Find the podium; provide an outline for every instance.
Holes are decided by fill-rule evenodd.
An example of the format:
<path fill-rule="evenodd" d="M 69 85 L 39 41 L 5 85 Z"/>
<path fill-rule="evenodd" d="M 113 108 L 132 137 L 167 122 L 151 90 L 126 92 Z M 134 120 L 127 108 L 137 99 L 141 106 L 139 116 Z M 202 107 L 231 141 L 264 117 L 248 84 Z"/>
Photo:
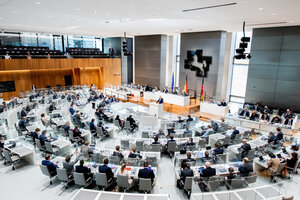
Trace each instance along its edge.
<path fill-rule="evenodd" d="M 152 115 L 158 117 L 162 117 L 163 113 L 163 104 L 150 103 L 150 115 Z"/>

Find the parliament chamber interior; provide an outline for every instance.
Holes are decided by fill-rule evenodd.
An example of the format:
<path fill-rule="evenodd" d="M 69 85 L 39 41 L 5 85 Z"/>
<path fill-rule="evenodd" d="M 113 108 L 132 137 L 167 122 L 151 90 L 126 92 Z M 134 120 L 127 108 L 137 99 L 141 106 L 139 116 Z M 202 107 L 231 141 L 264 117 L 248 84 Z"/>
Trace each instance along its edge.
<path fill-rule="evenodd" d="M 148 1 L 143 0 L 87 1 L 29 0 L 25 1 L 9 0 L 0 0 L 0 200 L 187 200 L 300 200 L 300 92 L 300 17 L 299 12 L 300 0 L 216 0 L 210 1 L 180 0 Z"/>

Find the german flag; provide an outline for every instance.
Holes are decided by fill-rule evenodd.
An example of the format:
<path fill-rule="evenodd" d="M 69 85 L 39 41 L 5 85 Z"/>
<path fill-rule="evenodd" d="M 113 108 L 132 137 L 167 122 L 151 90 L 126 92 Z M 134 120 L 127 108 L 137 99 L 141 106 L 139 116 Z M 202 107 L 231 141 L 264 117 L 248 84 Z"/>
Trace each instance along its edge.
<path fill-rule="evenodd" d="M 202 83 L 201 92 L 200 101 L 203 101 L 204 99 L 203 95 L 204 91 L 204 76 L 202 79 Z"/>
<path fill-rule="evenodd" d="M 184 89 L 185 93 L 188 94 L 188 90 L 187 81 L 187 74 L 186 77 Z"/>

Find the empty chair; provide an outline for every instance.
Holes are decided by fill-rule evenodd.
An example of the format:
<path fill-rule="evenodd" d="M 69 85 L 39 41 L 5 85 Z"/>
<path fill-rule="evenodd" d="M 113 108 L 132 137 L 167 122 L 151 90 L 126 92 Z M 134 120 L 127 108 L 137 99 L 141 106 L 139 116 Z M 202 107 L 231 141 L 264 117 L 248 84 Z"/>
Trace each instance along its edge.
<path fill-rule="evenodd" d="M 189 199 L 192 191 L 192 185 L 193 177 L 187 177 L 186 176 L 184 186 L 183 188 L 187 193 Z"/>
<path fill-rule="evenodd" d="M 68 185 L 72 180 L 73 182 L 73 179 L 71 175 L 68 175 L 66 169 L 59 168 L 55 169 L 57 170 L 57 176 L 58 180 L 62 181 L 64 183 L 65 191 L 68 187 Z"/>
<path fill-rule="evenodd" d="M 101 140 L 102 141 L 105 135 L 104 136 L 103 129 L 101 127 L 97 127 L 96 130 L 96 134 L 97 138 L 100 138 Z"/>
<path fill-rule="evenodd" d="M 96 172 L 95 175 L 95 177 L 96 185 L 102 187 L 103 191 L 104 190 L 113 184 L 113 180 L 112 178 L 108 180 L 107 181 L 107 177 L 105 173 L 100 173 Z"/>
<path fill-rule="evenodd" d="M 241 178 L 237 178 L 239 179 L 232 179 L 230 185 L 226 180 L 226 183 L 229 189 L 236 189 L 243 188 L 245 187 L 244 180 Z"/>
<path fill-rule="evenodd" d="M 142 138 L 149 138 L 149 132 L 145 131 L 143 131 L 142 134 Z"/>
<path fill-rule="evenodd" d="M 121 126 L 118 120 L 114 120 L 114 124 L 117 128 L 117 131 L 120 131 L 121 130 Z"/>
<path fill-rule="evenodd" d="M 43 154 L 46 150 L 41 144 L 41 143 L 39 139 L 35 139 L 36 146 Z"/>
<path fill-rule="evenodd" d="M 244 177 L 246 185 L 249 186 L 247 185 L 251 184 L 255 183 L 257 179 L 257 175 L 251 175 L 253 176 Z"/>
<path fill-rule="evenodd" d="M 120 165 L 120 163 L 121 161 L 119 156 L 110 156 L 110 160 L 109 158 L 110 163 L 117 164 L 115 165 Z"/>
<path fill-rule="evenodd" d="M 220 180 L 209 180 L 207 183 L 207 187 L 209 191 L 215 191 L 219 188 L 221 184 L 220 185 Z"/>
<path fill-rule="evenodd" d="M 76 186 L 77 185 L 85 187 L 89 186 L 92 182 L 92 180 L 90 176 L 87 180 L 86 178 L 85 180 L 84 173 L 79 173 L 73 172 L 73 175 Z"/>
<path fill-rule="evenodd" d="M 103 163 L 103 161 L 105 157 L 105 156 L 99 153 L 94 153 L 96 154 L 92 154 L 92 161 L 94 161 L 96 163 Z"/>
<path fill-rule="evenodd" d="M 139 151 L 144 151 L 144 141 L 141 141 L 137 140 L 136 143 L 136 150 Z"/>
<path fill-rule="evenodd" d="M 50 185 L 52 185 L 53 181 L 52 183 L 52 178 L 56 176 L 57 175 L 51 175 L 51 173 L 49 171 L 48 167 L 40 164 L 40 168 L 42 172 L 43 175 L 44 173 L 44 175 L 49 177 L 50 179 Z"/>
<path fill-rule="evenodd" d="M 47 152 L 51 154 L 57 154 L 57 153 L 59 150 L 60 149 L 56 147 L 52 147 L 51 143 L 49 142 L 45 142 L 45 147 Z"/>
<path fill-rule="evenodd" d="M 237 144 L 237 143 L 241 143 L 241 134 L 237 134 L 234 139 L 234 143 Z"/>
<path fill-rule="evenodd" d="M 149 177 L 149 179 L 139 178 L 139 191 L 142 191 L 146 193 L 150 192 L 152 188 L 152 181 Z"/>
<path fill-rule="evenodd" d="M 223 141 L 220 142 L 220 145 L 224 147 L 227 147 L 230 143 L 230 136 L 226 136 Z"/>
<path fill-rule="evenodd" d="M 170 157 L 173 157 L 173 155 L 176 150 L 176 141 L 169 141 L 167 145 L 167 151 L 170 155 Z"/>
<path fill-rule="evenodd" d="M 128 182 L 128 175 L 124 175 L 118 174 L 117 177 L 117 183 L 118 187 L 124 189 L 124 192 L 128 190 L 133 186 L 133 182 L 131 183 Z"/>
<path fill-rule="evenodd" d="M 73 131 L 70 131 L 69 134 L 69 138 L 72 143 L 76 142 L 77 143 L 81 141 L 82 140 L 78 137 L 74 137 Z"/>
<path fill-rule="evenodd" d="M 282 171 L 283 171 L 285 167 L 285 163 L 281 163 L 278 167 L 276 171 L 275 171 L 271 168 L 269 168 L 269 169 L 271 173 L 271 181 L 273 176 L 274 177 L 273 181 L 276 182 L 277 182 L 276 177 L 277 176 L 281 176 L 282 175 Z"/>
<path fill-rule="evenodd" d="M 124 128 L 127 132 L 131 131 L 132 128 L 129 121 L 124 121 Z"/>
<path fill-rule="evenodd" d="M 3 153 L 5 161 L 4 162 L 5 166 L 7 163 L 11 163 L 12 164 L 12 168 L 14 171 L 15 167 L 15 163 L 16 164 L 20 162 L 20 157 L 15 155 L 11 155 L 6 149 L 3 149 Z"/>
<path fill-rule="evenodd" d="M 154 152 L 161 152 L 161 144 L 151 144 L 151 151 Z"/>
<path fill-rule="evenodd" d="M 218 154 L 217 156 L 216 154 L 217 160 L 217 162 L 224 163 L 226 163 L 227 155 L 228 154 Z"/>
<path fill-rule="evenodd" d="M 255 149 L 251 149 L 250 152 L 249 150 L 247 156 L 249 161 L 253 161 L 255 152 Z"/>
<path fill-rule="evenodd" d="M 206 141 L 202 139 L 200 139 L 198 144 L 200 148 L 205 148 L 206 146 Z"/>
<path fill-rule="evenodd" d="M 129 149 L 130 145 L 129 144 L 129 140 L 121 140 L 121 149 Z"/>
<path fill-rule="evenodd" d="M 154 167 L 158 165 L 157 158 L 156 156 L 148 156 L 147 155 L 146 160 L 148 163 L 150 165 Z"/>

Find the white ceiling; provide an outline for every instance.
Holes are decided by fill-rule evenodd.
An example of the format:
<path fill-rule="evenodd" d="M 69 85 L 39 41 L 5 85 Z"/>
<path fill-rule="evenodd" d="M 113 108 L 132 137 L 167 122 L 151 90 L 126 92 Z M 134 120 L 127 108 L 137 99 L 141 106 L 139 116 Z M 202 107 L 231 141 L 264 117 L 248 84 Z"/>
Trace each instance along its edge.
<path fill-rule="evenodd" d="M 124 31 L 131 35 L 160 34 L 173 34 L 184 32 L 208 31 L 212 30 L 241 31 L 243 20 L 248 24 L 273 23 L 276 22 L 287 22 L 286 24 L 270 25 L 268 26 L 285 26 L 300 25 L 300 19 L 299 11 L 300 5 L 300 0 L 104 0 L 0 0 L 0 30 L 21 31 L 73 34 L 79 35 L 122 36 Z M 221 4 L 232 3 L 233 1 L 237 5 L 195 11 L 191 12 L 182 12 L 182 10 L 216 5 Z M 267 26 L 252 26 L 247 28 L 247 32 L 253 27 L 268 27 Z"/>

